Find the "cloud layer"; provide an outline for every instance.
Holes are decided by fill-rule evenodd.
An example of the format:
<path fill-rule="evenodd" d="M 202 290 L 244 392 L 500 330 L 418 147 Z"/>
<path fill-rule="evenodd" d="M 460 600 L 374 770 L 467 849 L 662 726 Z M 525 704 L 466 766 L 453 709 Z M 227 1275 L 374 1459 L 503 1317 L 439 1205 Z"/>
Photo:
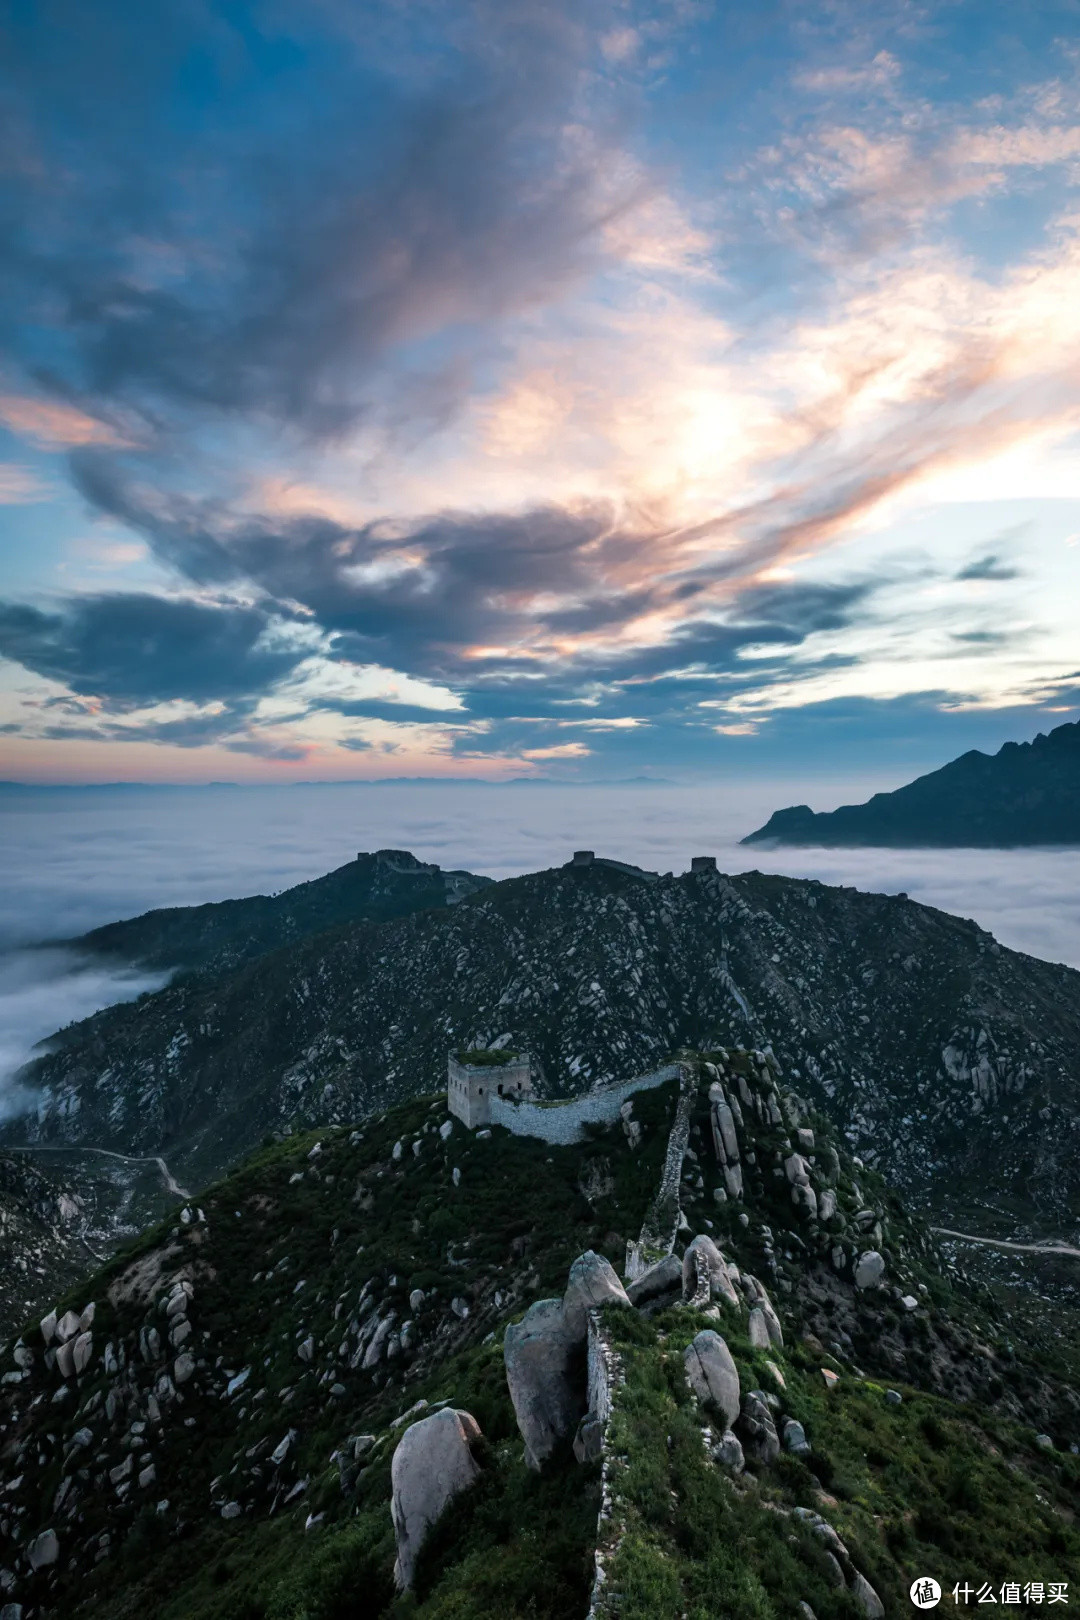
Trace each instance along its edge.
<path fill-rule="evenodd" d="M 255 892 L 271 893 L 346 863 L 360 849 L 407 847 L 423 858 L 500 878 L 563 863 L 574 848 L 587 847 L 656 870 L 685 871 L 693 854 L 715 853 L 721 869 L 737 872 L 753 866 L 886 892 L 908 891 L 913 898 L 975 919 L 1008 946 L 1080 967 L 1080 866 L 1072 855 L 1043 851 L 747 850 L 737 840 L 805 789 L 805 776 L 788 780 L 728 781 L 691 787 L 641 786 L 387 784 L 274 788 L 10 790 L 0 794 L 0 1114 L 17 1104 L 9 1082 L 36 1042 L 64 1023 L 155 986 L 146 976 L 88 966 L 68 951 L 25 949 L 31 940 L 70 937 L 111 920 L 159 906 L 192 904 Z M 856 770 L 823 786 L 815 808 L 830 808 L 895 784 L 895 777 L 868 777 Z"/>

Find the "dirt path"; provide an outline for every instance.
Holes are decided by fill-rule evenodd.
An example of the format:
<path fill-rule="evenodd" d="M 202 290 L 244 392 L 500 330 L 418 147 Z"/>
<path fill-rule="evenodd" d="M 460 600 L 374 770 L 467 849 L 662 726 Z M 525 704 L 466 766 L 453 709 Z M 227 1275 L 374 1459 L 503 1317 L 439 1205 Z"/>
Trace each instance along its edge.
<path fill-rule="evenodd" d="M 931 1230 L 936 1234 L 1013 1251 L 1048 1255 L 1061 1255 L 1080 1258 L 1080 1248 L 1058 1243 L 1049 1242 L 1028 1244 L 1011 1241 L 988 1238 L 932 1226 Z"/>
<path fill-rule="evenodd" d="M 58 1153 L 94 1153 L 127 1163 L 156 1165 L 161 1175 L 166 1190 L 178 1198 L 187 1199 L 192 1195 L 176 1181 L 163 1158 L 159 1156 L 139 1157 L 124 1155 L 111 1150 L 81 1145 L 62 1146 L 49 1144 L 21 1144 L 11 1150 L 19 1152 Z"/>

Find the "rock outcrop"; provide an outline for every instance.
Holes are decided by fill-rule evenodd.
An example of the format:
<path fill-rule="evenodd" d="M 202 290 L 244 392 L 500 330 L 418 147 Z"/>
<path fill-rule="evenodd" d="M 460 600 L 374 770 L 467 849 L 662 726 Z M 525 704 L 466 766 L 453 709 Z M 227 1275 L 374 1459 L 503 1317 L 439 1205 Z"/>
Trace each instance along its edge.
<path fill-rule="evenodd" d="M 407 1427 L 394 1453 L 391 1469 L 392 1501 L 391 1510 L 397 1546 L 395 1580 L 402 1590 L 412 1586 L 416 1558 L 431 1528 L 454 1498 L 474 1484 L 480 1471 L 470 1448 L 480 1435 L 479 1427 L 470 1413 L 446 1408 Z"/>
<path fill-rule="evenodd" d="M 566 1330 L 573 1339 L 583 1342 L 587 1333 L 589 1311 L 611 1303 L 630 1307 L 631 1302 L 613 1267 L 603 1256 L 589 1249 L 572 1263 L 562 1305 Z"/>
<path fill-rule="evenodd" d="M 561 1300 L 547 1299 L 534 1303 L 519 1323 L 509 1325 L 504 1335 L 504 1357 L 508 1386 L 518 1426 L 524 1440 L 526 1463 L 538 1470 L 561 1441 L 573 1433 L 585 1409 L 583 1341 L 568 1328 Z"/>
<path fill-rule="evenodd" d="M 687 1379 L 692 1390 L 702 1402 L 713 1405 L 724 1418 L 726 1427 L 731 1427 L 740 1413 L 740 1382 L 736 1365 L 725 1340 L 714 1331 L 709 1329 L 699 1332 L 683 1354 Z"/>

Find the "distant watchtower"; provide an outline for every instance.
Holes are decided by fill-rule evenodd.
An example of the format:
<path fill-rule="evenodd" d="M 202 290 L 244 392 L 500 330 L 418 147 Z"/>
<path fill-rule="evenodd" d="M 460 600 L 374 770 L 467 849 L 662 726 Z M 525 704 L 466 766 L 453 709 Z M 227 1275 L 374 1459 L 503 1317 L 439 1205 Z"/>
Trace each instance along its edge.
<path fill-rule="evenodd" d="M 711 855 L 692 856 L 690 870 L 692 874 L 700 874 L 717 871 L 716 857 Z"/>
<path fill-rule="evenodd" d="M 481 1049 L 448 1053 L 448 1073 L 447 1090 L 449 1111 L 462 1120 L 470 1130 L 490 1123 L 490 1099 L 492 1094 L 512 1100 L 532 1099 L 533 1093 L 530 1058 L 528 1053 Z"/>

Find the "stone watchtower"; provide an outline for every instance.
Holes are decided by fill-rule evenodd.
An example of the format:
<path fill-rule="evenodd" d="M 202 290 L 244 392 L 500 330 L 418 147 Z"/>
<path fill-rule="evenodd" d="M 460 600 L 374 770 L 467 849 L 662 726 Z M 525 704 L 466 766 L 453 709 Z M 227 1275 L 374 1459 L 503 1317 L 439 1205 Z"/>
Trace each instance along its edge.
<path fill-rule="evenodd" d="M 470 1129 L 490 1124 L 490 1100 L 492 1095 L 510 1100 L 532 1099 L 533 1092 L 529 1053 L 476 1050 L 464 1052 L 451 1052 L 448 1056 L 448 1109 Z"/>

